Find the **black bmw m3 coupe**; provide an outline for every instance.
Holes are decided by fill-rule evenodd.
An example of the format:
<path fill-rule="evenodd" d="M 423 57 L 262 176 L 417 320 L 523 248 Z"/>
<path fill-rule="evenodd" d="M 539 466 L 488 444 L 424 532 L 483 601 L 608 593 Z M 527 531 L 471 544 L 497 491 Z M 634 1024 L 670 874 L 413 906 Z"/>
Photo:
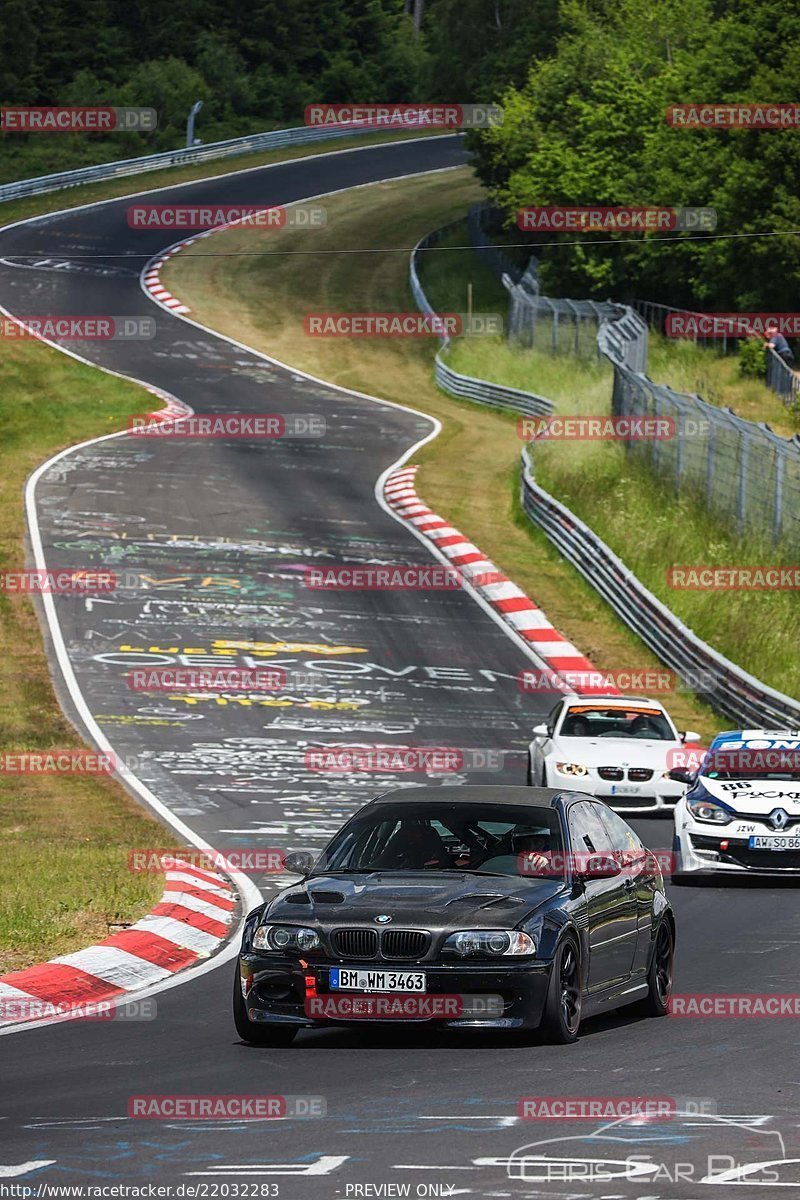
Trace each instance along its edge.
<path fill-rule="evenodd" d="M 582 1017 L 636 1003 L 643 1015 L 666 1015 L 672 986 L 675 924 L 657 860 L 620 816 L 589 795 L 552 789 L 508 786 L 409 787 L 380 796 L 358 811 L 334 837 L 320 857 L 305 867 L 303 880 L 252 911 L 246 921 L 234 982 L 233 1005 L 237 1032 L 244 1041 L 272 1046 L 289 1045 L 299 1029 L 368 1021 L 437 1022 L 440 1026 L 522 1030 L 540 1028 L 547 1039 L 564 1043 L 576 1040 Z"/>

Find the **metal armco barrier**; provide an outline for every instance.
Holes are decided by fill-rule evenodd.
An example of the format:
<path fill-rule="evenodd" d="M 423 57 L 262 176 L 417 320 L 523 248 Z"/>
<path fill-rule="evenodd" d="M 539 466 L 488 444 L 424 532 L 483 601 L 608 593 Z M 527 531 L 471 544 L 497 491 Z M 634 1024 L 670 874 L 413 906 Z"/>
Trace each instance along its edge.
<path fill-rule="evenodd" d="M 453 396 L 467 399 L 496 408 L 518 412 L 531 416 L 547 416 L 555 410 L 553 402 L 536 394 L 464 375 L 456 371 L 446 363 L 445 358 L 450 339 L 444 334 L 441 339 L 442 347 L 436 355 L 435 366 L 435 378 L 437 385 Z M 453 222 L 426 235 L 413 249 L 409 266 L 409 284 L 416 303 L 421 311 L 431 315 L 436 313 L 426 295 L 418 276 L 418 257 L 420 252 L 436 244 L 447 230 L 461 222 Z"/>
<path fill-rule="evenodd" d="M 83 184 L 132 175 L 154 170 L 203 162 L 265 150 L 314 142 L 372 132 L 382 132 L 369 122 L 355 122 L 347 125 L 297 127 L 270 131 L 189 148 L 167 151 L 147 156 L 115 161 L 0 185 L 0 202 L 59 190 Z M 398 131 L 387 128 L 389 133 Z"/>
<path fill-rule="evenodd" d="M 739 727 L 796 728 L 800 725 L 800 702 L 772 689 L 714 650 L 700 639 L 648 590 L 601 539 L 571 511 L 552 497 L 535 482 L 530 454 L 526 448 L 522 458 L 521 500 L 527 514 L 566 558 L 607 602 L 621 619 L 678 675 L 691 676 L 702 672 L 709 677 L 711 684 L 702 694 L 716 710 L 726 715 Z"/>
<path fill-rule="evenodd" d="M 528 416 L 546 416 L 554 411 L 554 403 L 548 399 L 535 394 L 460 374 L 449 367 L 443 358 L 443 350 L 436 355 L 435 368 L 435 381 L 445 391 L 455 396 L 472 400 L 492 407 L 519 412 Z"/>

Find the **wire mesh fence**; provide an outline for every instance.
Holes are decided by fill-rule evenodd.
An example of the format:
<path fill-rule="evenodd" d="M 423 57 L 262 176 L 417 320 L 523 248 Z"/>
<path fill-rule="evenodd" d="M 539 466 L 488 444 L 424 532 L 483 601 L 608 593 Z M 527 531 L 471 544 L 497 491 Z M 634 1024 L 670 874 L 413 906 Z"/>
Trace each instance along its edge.
<path fill-rule="evenodd" d="M 615 320 L 625 315 L 625 307 L 611 302 L 577 301 L 543 296 L 534 286 L 539 281 L 528 268 L 517 285 L 510 280 L 507 285 L 509 292 L 508 336 L 510 342 L 532 349 L 554 354 L 569 355 L 584 359 L 599 357 L 598 335 L 602 322 Z"/>
<path fill-rule="evenodd" d="M 782 439 L 765 425 L 749 422 L 729 410 L 712 406 L 697 395 L 679 393 L 655 383 L 624 365 L 616 362 L 611 410 L 617 416 L 666 418 L 673 422 L 671 435 L 659 439 L 626 441 L 629 453 L 648 462 L 657 473 L 672 480 L 677 492 L 691 491 L 713 512 L 726 519 L 741 533 L 751 532 L 785 544 L 793 553 L 800 548 L 800 438 Z"/>
<path fill-rule="evenodd" d="M 766 353 L 766 381 L 769 387 L 781 397 L 787 406 L 796 404 L 800 391 L 800 378 L 784 359 L 771 348 L 767 346 Z"/>
<path fill-rule="evenodd" d="M 492 235 L 497 216 L 496 210 L 488 203 L 481 203 L 470 206 L 468 217 L 468 229 L 471 246 L 481 261 L 500 279 L 506 275 L 516 284 L 526 270 L 535 272 L 538 264 L 534 256 L 529 258 L 527 265 L 516 261 L 496 245 Z"/>
<path fill-rule="evenodd" d="M 751 532 L 781 543 L 792 552 L 800 550 L 800 437 L 782 438 L 765 425 L 750 422 L 725 409 L 707 403 L 699 395 L 681 393 L 647 378 L 649 327 L 665 331 L 668 314 L 686 312 L 653 302 L 636 302 L 635 308 L 610 302 L 576 301 L 546 297 L 540 293 L 537 266 L 534 261 L 516 281 L 506 273 L 503 279 L 509 294 L 508 341 L 532 349 L 584 358 L 604 355 L 614 366 L 613 415 L 635 418 L 662 418 L 670 421 L 671 436 L 625 442 L 629 453 L 648 461 L 655 473 L 671 480 L 678 492 L 690 491 L 740 533 Z M 768 383 L 791 403 L 798 394 L 797 376 L 777 354 L 767 347 Z M 714 339 L 715 348 L 725 353 L 735 351 L 739 339 L 725 336 Z"/>

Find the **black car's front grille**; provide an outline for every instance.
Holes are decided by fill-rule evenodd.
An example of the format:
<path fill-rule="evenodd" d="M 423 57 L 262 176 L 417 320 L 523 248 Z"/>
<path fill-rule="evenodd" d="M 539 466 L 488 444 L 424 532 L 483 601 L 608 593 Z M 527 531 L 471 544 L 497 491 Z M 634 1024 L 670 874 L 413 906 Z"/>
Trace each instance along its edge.
<path fill-rule="evenodd" d="M 603 779 L 609 781 L 621 781 L 624 777 L 624 773 L 622 769 L 617 767 L 606 766 L 598 768 L 598 775 Z"/>
<path fill-rule="evenodd" d="M 343 956 L 358 959 L 371 959 L 376 956 L 378 943 L 377 931 L 370 929 L 344 929 L 336 932 L 333 936 L 334 947 L 339 954 Z"/>
<path fill-rule="evenodd" d="M 423 956 L 427 950 L 430 942 L 430 936 L 427 932 L 397 929 L 399 930 L 387 930 L 383 932 L 381 947 L 382 957 L 389 959 L 417 959 Z"/>
<path fill-rule="evenodd" d="M 388 960 L 416 960 L 424 956 L 430 945 L 431 937 L 428 932 L 413 930 L 393 929 L 380 931 L 380 956 Z M 333 945 L 336 952 L 343 957 L 354 959 L 374 959 L 378 956 L 379 944 L 379 931 L 367 928 L 338 929 L 333 935 Z"/>
<path fill-rule="evenodd" d="M 628 771 L 628 780 L 635 782 L 641 782 L 650 780 L 654 774 L 653 770 L 644 768 L 630 768 Z"/>

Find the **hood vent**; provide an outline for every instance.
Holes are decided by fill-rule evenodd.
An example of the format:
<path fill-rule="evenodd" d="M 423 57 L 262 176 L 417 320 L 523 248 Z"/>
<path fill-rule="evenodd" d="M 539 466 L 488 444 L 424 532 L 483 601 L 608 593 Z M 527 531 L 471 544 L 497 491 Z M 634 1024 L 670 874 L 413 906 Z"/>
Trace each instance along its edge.
<path fill-rule="evenodd" d="M 513 904 L 525 904 L 526 902 L 518 897 L 505 895 L 501 893 L 471 893 L 469 894 L 460 896 L 448 901 L 446 907 L 456 904 L 467 903 L 473 905 L 478 904 L 482 907 L 488 907 L 492 905 Z"/>
<path fill-rule="evenodd" d="M 345 899 L 344 894 L 333 891 L 314 890 L 312 893 L 304 892 L 292 894 L 285 896 L 285 903 L 309 905 L 313 903 L 320 904 L 339 904 L 344 903 Z"/>

